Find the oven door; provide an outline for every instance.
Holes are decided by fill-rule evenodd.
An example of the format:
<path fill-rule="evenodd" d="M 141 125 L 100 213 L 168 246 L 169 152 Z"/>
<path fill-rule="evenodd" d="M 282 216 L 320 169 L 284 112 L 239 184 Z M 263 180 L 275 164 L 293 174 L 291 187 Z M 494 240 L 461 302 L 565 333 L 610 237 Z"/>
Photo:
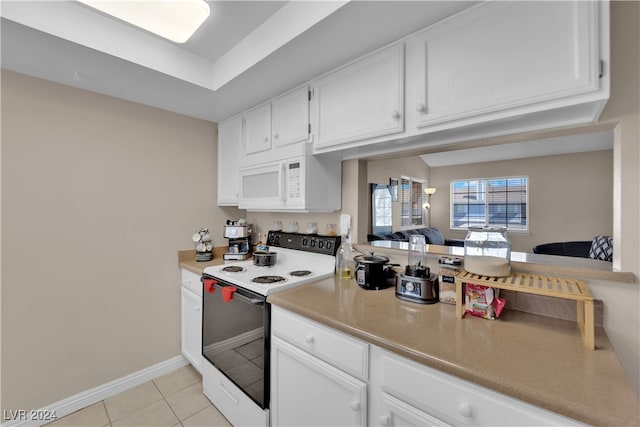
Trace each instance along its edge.
<path fill-rule="evenodd" d="M 269 307 L 264 296 L 207 275 L 201 278 L 204 284 L 203 301 L 203 345 L 202 352 L 205 363 L 209 362 L 240 388 L 263 409 L 267 408 L 269 403 Z"/>

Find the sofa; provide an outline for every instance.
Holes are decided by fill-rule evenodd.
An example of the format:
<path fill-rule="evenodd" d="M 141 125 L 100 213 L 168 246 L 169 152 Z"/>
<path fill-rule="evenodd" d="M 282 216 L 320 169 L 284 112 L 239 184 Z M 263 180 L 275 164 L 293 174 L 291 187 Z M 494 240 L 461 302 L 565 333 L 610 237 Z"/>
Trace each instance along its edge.
<path fill-rule="evenodd" d="M 386 240 L 408 242 L 411 235 L 419 234 L 424 235 L 427 244 L 454 246 L 464 247 L 464 240 L 460 239 L 445 239 L 444 236 L 440 230 L 434 227 L 424 227 L 422 228 L 408 229 L 386 234 L 368 234 L 368 241 Z"/>
<path fill-rule="evenodd" d="M 538 245 L 533 248 L 533 252 L 538 254 L 554 255 L 587 258 L 608 261 L 612 261 L 613 249 L 612 236 L 595 236 L 591 241 L 575 241 L 548 243 Z"/>

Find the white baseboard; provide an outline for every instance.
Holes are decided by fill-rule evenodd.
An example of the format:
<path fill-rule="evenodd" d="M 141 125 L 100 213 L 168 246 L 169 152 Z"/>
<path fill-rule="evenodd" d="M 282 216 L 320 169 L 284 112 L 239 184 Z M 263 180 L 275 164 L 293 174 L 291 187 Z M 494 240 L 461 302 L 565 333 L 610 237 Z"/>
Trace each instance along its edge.
<path fill-rule="evenodd" d="M 111 397 L 128 389 L 159 377 L 189 364 L 188 360 L 184 356 L 180 355 L 117 379 L 69 397 L 40 409 L 32 411 L 25 411 L 23 419 L 16 419 L 2 423 L 2 427 L 7 427 L 40 426 L 54 420 L 34 420 L 30 418 L 30 413 L 43 414 L 55 414 L 57 418 L 63 417 L 107 398 Z"/>

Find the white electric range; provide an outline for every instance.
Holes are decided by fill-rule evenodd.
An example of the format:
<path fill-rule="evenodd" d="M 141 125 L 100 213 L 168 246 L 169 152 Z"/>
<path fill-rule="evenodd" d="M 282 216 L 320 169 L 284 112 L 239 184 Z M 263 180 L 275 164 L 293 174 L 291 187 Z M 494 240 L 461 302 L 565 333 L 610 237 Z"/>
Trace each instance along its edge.
<path fill-rule="evenodd" d="M 203 297 L 203 349 L 203 392 L 233 425 L 269 425 L 270 347 L 270 306 L 266 300 L 267 295 L 332 276 L 335 270 L 335 254 L 340 242 L 340 237 L 270 231 L 267 240 L 269 251 L 277 253 L 275 265 L 267 267 L 254 265 L 252 260 L 236 261 L 227 261 L 222 265 L 205 268 L 202 280 L 204 288 Z"/>

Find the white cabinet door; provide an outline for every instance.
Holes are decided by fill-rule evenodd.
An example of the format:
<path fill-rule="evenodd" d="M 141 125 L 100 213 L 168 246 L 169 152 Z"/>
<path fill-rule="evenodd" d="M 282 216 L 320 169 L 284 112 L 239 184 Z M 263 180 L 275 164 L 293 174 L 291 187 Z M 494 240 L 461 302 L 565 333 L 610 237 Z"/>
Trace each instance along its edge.
<path fill-rule="evenodd" d="M 181 287 L 181 294 L 182 305 L 181 312 L 181 337 L 182 343 L 181 347 L 182 353 L 191 363 L 198 372 L 202 372 L 202 298 L 184 287 Z"/>
<path fill-rule="evenodd" d="M 217 200 L 217 205 L 237 205 L 239 193 L 239 179 L 238 170 L 242 144 L 242 116 L 239 116 L 220 123 L 218 127 L 218 139 Z"/>
<path fill-rule="evenodd" d="M 450 425 L 424 412 L 419 410 L 396 398 L 384 392 L 381 395 L 381 414 L 377 421 L 378 425 L 386 427 L 411 426 L 419 427 L 428 426 L 447 426 Z"/>
<path fill-rule="evenodd" d="M 404 54 L 404 45 L 400 44 L 373 54 L 323 77 L 313 83 L 312 108 L 313 112 L 312 131 L 314 138 L 314 149 L 332 146 L 358 140 L 401 132 L 404 128 L 403 108 Z"/>
<path fill-rule="evenodd" d="M 279 147 L 309 140 L 309 88 L 305 86 L 272 100 L 272 139 L 275 146 Z"/>
<path fill-rule="evenodd" d="M 244 113 L 244 125 L 243 129 L 244 153 L 246 155 L 257 153 L 271 149 L 271 104 L 268 103 L 252 109 Z"/>
<path fill-rule="evenodd" d="M 598 19 L 598 2 L 560 1 L 556 2 L 497 2 L 477 7 L 434 26 L 407 42 L 408 61 L 412 64 L 408 71 L 408 78 L 419 80 L 407 84 L 416 92 L 408 95 L 408 109 L 416 118 L 416 126 L 425 127 L 447 122 L 453 127 L 476 122 L 486 121 L 577 104 L 586 101 L 575 97 L 598 91 L 600 83 L 600 55 Z"/>
<path fill-rule="evenodd" d="M 274 336 L 271 348 L 271 420 L 273 426 L 301 426 L 305 425 L 330 426 L 366 426 L 367 406 L 366 402 L 367 390 L 366 384 Z"/>
<path fill-rule="evenodd" d="M 437 420 L 441 420 L 452 425 L 503 426 L 581 425 L 578 422 L 535 406 L 426 366 L 376 347 L 373 352 L 374 364 L 372 368 L 372 374 L 376 375 L 383 393 L 390 395 Z M 389 405 L 389 399 L 382 399 L 382 406 Z M 379 412 L 379 417 L 384 420 L 385 410 Z M 410 411 L 414 416 L 417 412 Z"/>

